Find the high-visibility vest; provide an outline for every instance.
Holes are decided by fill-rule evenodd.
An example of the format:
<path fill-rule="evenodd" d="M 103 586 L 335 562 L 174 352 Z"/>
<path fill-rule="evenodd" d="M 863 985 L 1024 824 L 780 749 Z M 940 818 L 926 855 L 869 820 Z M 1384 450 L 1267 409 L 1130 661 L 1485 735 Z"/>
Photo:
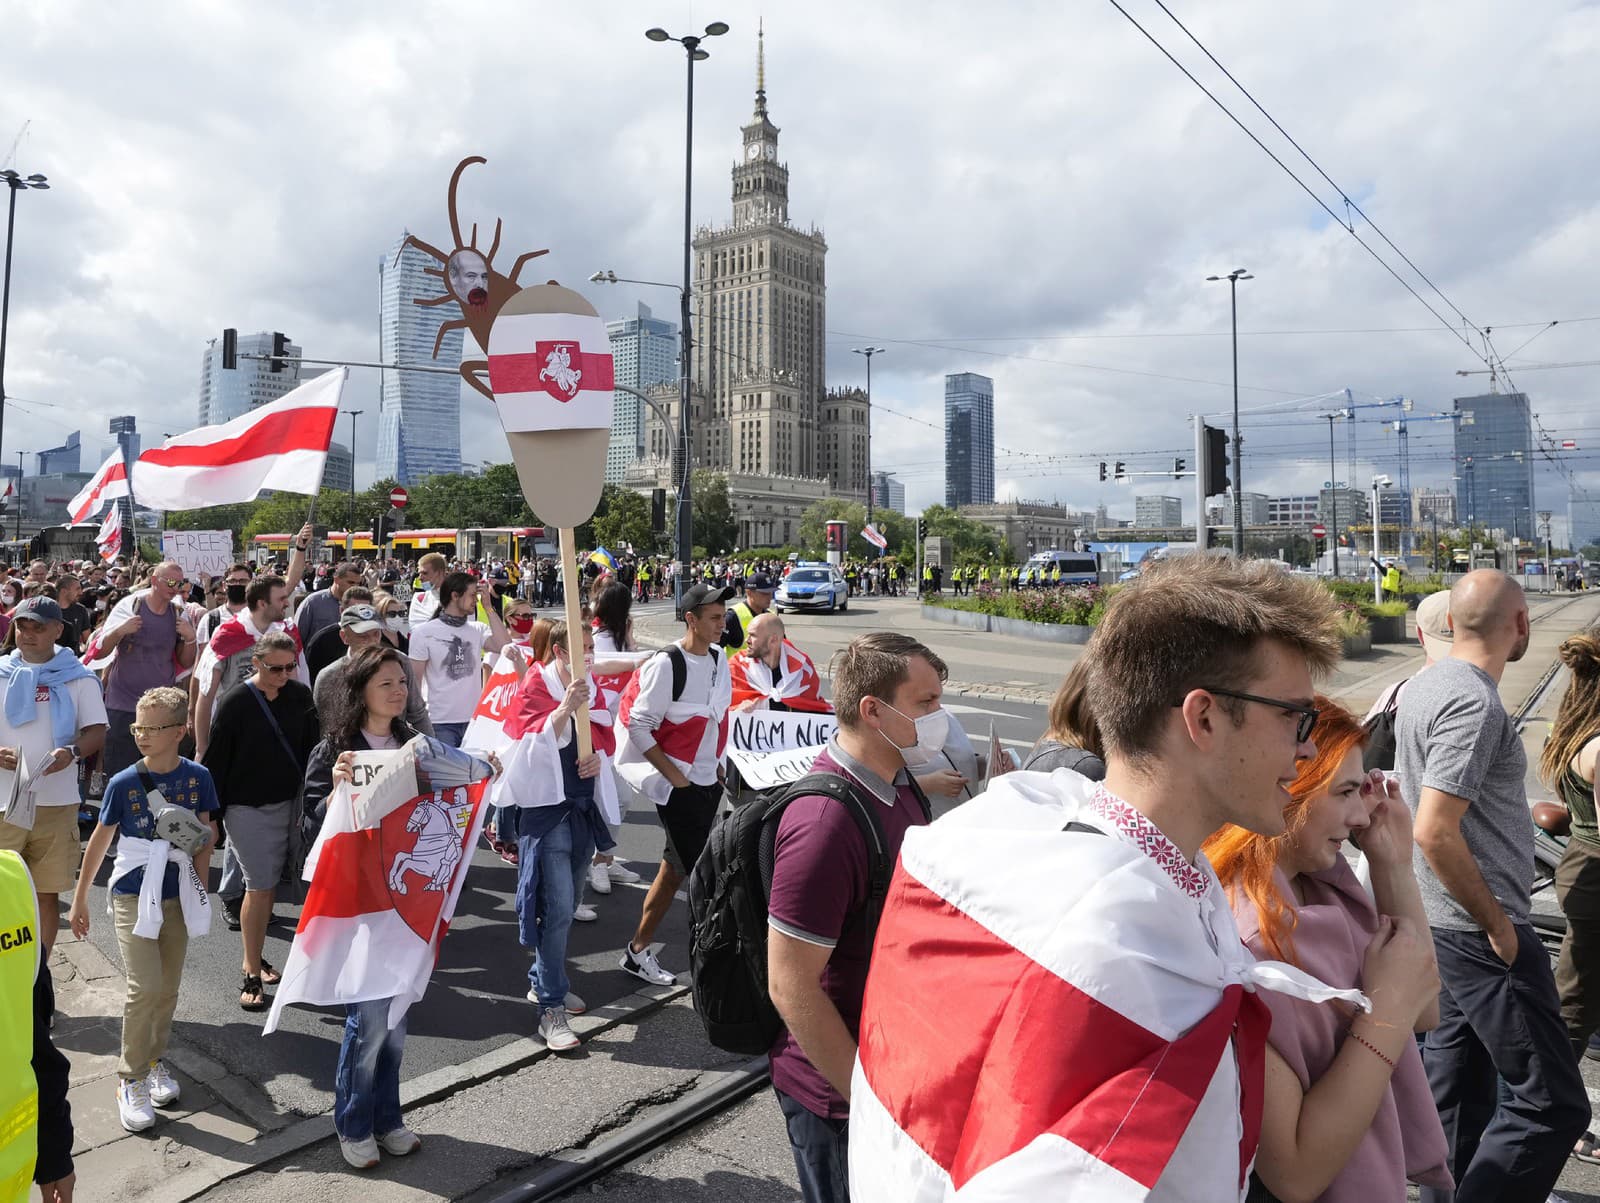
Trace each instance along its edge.
<path fill-rule="evenodd" d="M 31 1188 L 37 1153 L 38 1096 L 33 1067 L 33 993 L 42 951 L 39 941 L 37 904 L 32 879 L 19 853 L 0 850 L 0 1201 L 27 1199 Z"/>
<path fill-rule="evenodd" d="M 729 656 L 745 650 L 749 640 L 749 627 L 755 615 L 746 600 L 740 600 L 728 609 L 739 618 L 741 629 L 741 642 L 736 646 L 725 646 L 724 650 Z"/>
<path fill-rule="evenodd" d="M 1401 573 L 1396 567 L 1390 567 L 1383 577 L 1382 586 L 1385 590 L 1392 592 L 1398 592 L 1401 584 Z"/>

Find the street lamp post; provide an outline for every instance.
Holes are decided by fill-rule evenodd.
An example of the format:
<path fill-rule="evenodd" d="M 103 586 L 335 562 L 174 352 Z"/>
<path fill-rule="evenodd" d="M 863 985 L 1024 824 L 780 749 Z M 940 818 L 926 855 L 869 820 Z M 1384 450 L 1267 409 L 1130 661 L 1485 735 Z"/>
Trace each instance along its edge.
<path fill-rule="evenodd" d="M 0 180 L 9 190 L 6 250 L 4 262 L 3 291 L 0 295 L 0 451 L 3 451 L 3 429 L 6 394 L 5 389 L 5 370 L 15 209 L 17 193 L 25 189 L 47 190 L 49 186 L 46 176 L 35 174 L 24 177 L 10 169 L 0 172 Z M 19 491 L 19 518 L 20 522 L 20 495 Z"/>
<path fill-rule="evenodd" d="M 17 481 L 17 489 L 14 534 L 14 539 L 20 542 L 20 531 L 22 512 L 22 500 L 23 464 L 25 452 L 18 450 L 19 469 Z"/>
<path fill-rule="evenodd" d="M 1330 474 L 1328 483 L 1330 499 L 1330 515 L 1327 523 L 1332 553 L 1332 574 L 1335 579 L 1339 577 L 1338 556 L 1337 493 L 1335 474 L 1336 466 L 1333 424 L 1335 420 L 1349 415 L 1347 410 L 1338 410 L 1322 415 L 1329 422 Z"/>
<path fill-rule="evenodd" d="M 351 481 L 346 525 L 347 531 L 346 550 L 347 556 L 353 549 L 353 540 L 354 512 L 356 492 L 356 418 L 365 412 L 360 409 L 349 409 L 339 411 L 351 417 L 351 440 L 350 444 L 351 460 Z"/>
<path fill-rule="evenodd" d="M 1544 568 L 1546 583 L 1546 592 L 1553 588 L 1553 564 L 1552 531 L 1551 522 L 1553 515 L 1553 511 L 1538 511 L 1538 520 L 1543 530 L 1545 542 L 1545 555 Z"/>
<path fill-rule="evenodd" d="M 675 38 L 659 27 L 645 31 L 647 39 L 658 42 L 676 41 L 685 48 L 687 63 L 684 228 L 683 243 L 683 278 L 680 309 L 681 337 L 679 436 L 681 460 L 677 514 L 677 555 L 680 570 L 674 575 L 674 595 L 679 611 L 692 556 L 690 401 L 691 349 L 692 345 L 690 303 L 692 239 L 692 172 L 694 64 L 710 57 L 701 45 L 704 37 L 720 36 L 728 32 L 728 24 L 718 21 L 706 25 L 703 36 L 691 35 Z"/>
<path fill-rule="evenodd" d="M 867 411 L 866 452 L 866 483 L 867 487 L 866 508 L 866 524 L 871 527 L 873 515 L 873 486 L 871 464 L 871 428 L 872 408 L 871 377 L 872 359 L 875 354 L 885 353 L 887 348 L 869 346 L 865 348 L 852 348 L 852 352 L 866 357 L 866 389 Z M 883 551 L 880 547 L 879 552 L 880 558 Z"/>
<path fill-rule="evenodd" d="M 1232 319 L 1233 410 L 1232 433 L 1233 450 L 1232 481 L 1233 521 L 1233 548 L 1235 556 L 1242 557 L 1244 552 L 1244 526 L 1241 497 L 1242 444 L 1239 414 L 1237 317 L 1236 288 L 1237 282 L 1255 278 L 1244 269 L 1235 269 L 1226 276 L 1207 276 L 1207 282 L 1226 280 L 1230 283 L 1230 304 Z"/>

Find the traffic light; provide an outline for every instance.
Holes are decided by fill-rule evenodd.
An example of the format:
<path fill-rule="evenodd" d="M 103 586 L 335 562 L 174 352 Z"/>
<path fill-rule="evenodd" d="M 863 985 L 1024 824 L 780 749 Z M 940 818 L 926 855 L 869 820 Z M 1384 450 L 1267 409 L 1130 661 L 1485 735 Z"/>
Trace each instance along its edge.
<path fill-rule="evenodd" d="M 287 354 L 288 346 L 288 337 L 280 332 L 274 332 L 272 344 L 272 356 L 269 360 L 269 371 L 274 374 L 281 373 L 285 366 L 284 358 Z"/>
<path fill-rule="evenodd" d="M 227 328 L 222 333 L 222 369 L 227 370 L 235 370 L 237 366 L 237 328 Z"/>
<path fill-rule="evenodd" d="M 1099 482 L 1105 482 L 1108 478 L 1106 461 L 1100 461 L 1098 466 Z"/>
<path fill-rule="evenodd" d="M 1325 553 L 1326 549 L 1326 536 L 1314 536 L 1315 554 L 1319 557 Z"/>
<path fill-rule="evenodd" d="M 380 556 L 388 536 L 388 515 L 380 512 L 373 523 L 373 540 Z"/>
<path fill-rule="evenodd" d="M 924 542 L 926 535 L 926 529 L 925 520 L 919 516 L 916 520 L 916 541 L 919 545 Z"/>
<path fill-rule="evenodd" d="M 1125 461 L 1116 461 L 1114 467 L 1114 475 L 1116 480 L 1120 481 L 1124 479 L 1125 475 Z"/>
<path fill-rule="evenodd" d="M 1186 466 L 1186 460 L 1180 457 L 1175 457 L 1173 463 L 1173 473 L 1175 477 L 1180 476 L 1184 473 Z"/>
<path fill-rule="evenodd" d="M 651 532 L 658 535 L 664 533 L 666 529 L 666 490 L 662 488 L 654 488 L 651 494 Z"/>
<path fill-rule="evenodd" d="M 1206 457 L 1204 468 L 1204 491 L 1206 496 L 1212 496 L 1226 492 L 1230 486 L 1228 467 L 1230 463 L 1228 455 L 1228 437 L 1225 431 L 1207 426 L 1204 430 Z"/>

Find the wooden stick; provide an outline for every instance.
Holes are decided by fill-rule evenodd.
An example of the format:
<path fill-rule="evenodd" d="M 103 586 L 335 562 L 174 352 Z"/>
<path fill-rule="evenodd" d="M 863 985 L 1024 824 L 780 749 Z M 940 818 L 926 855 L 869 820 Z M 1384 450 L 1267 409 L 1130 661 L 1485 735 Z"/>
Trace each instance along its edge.
<path fill-rule="evenodd" d="M 561 579 L 562 579 L 569 659 L 574 680 L 582 679 L 585 673 L 584 639 L 580 594 L 582 575 L 578 570 L 574 528 L 562 527 L 559 531 L 559 542 L 562 559 Z M 574 715 L 580 760 L 589 757 L 593 752 L 588 703 Z"/>

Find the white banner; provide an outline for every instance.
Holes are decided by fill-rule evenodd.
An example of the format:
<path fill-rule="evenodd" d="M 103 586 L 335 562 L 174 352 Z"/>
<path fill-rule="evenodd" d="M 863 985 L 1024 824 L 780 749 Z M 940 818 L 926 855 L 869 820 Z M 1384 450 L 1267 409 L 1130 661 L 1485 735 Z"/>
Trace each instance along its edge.
<path fill-rule="evenodd" d="M 761 755 L 797 749 L 820 750 L 837 728 L 835 715 L 792 712 L 752 711 L 730 715 L 729 756 L 736 752 Z"/>
<path fill-rule="evenodd" d="M 729 749 L 727 759 L 738 771 L 745 788 L 758 792 L 768 790 L 800 778 L 809 772 L 816 758 L 825 749 L 819 745 L 763 754 Z"/>
<path fill-rule="evenodd" d="M 180 530 L 162 532 L 162 557 L 179 565 L 190 579 L 197 579 L 202 574 L 212 577 L 222 577 L 236 560 L 231 530 Z"/>

